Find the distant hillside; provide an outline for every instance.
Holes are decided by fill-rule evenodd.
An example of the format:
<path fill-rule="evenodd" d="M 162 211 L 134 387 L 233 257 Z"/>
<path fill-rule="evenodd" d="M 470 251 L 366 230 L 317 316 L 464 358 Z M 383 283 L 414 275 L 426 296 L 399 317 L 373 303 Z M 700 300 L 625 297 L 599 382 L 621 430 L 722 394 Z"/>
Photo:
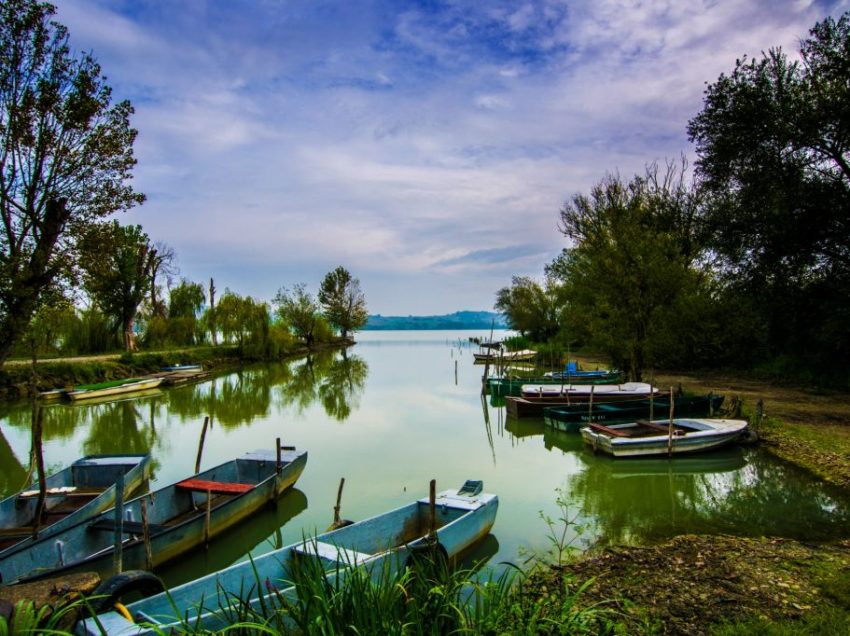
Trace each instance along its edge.
<path fill-rule="evenodd" d="M 392 316 L 370 315 L 364 330 L 435 330 L 468 329 L 489 329 L 493 326 L 498 329 L 508 328 L 503 315 L 492 312 L 478 311 L 460 311 L 452 314 L 439 316 Z"/>

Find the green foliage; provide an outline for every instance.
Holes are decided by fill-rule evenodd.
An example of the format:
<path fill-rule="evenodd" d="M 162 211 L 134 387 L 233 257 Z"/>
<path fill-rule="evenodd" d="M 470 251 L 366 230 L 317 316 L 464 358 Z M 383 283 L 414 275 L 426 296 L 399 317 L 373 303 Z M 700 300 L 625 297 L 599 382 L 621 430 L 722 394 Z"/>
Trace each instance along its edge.
<path fill-rule="evenodd" d="M 241 357 L 255 359 L 264 359 L 267 355 L 271 326 L 269 311 L 266 304 L 256 301 L 250 297 L 243 297 L 227 289 L 217 304 L 215 310 L 215 317 L 216 325 L 223 335 L 225 342 L 234 342 Z"/>
<path fill-rule="evenodd" d="M 850 243 L 846 240 L 850 217 L 850 127 L 846 126 L 850 113 L 850 12 L 837 19 L 827 18 L 814 26 L 808 39 L 801 42 L 801 61 L 791 61 L 782 50 L 774 49 L 753 60 L 739 59 L 730 75 L 723 75 L 707 88 L 703 110 L 689 122 L 688 132 L 699 153 L 697 168 L 710 203 L 705 216 L 707 245 L 718 257 L 717 267 L 726 285 L 724 296 L 730 305 L 749 301 L 756 329 L 764 336 L 764 356 L 791 355 L 804 366 L 844 370 L 850 369 L 850 338 L 845 327 L 850 316 Z"/>
<path fill-rule="evenodd" d="M 339 330 L 343 338 L 347 337 L 349 333 L 363 327 L 369 318 L 364 295 L 358 279 L 353 277 L 344 267 L 340 266 L 325 276 L 320 286 L 318 300 L 322 308 L 324 316 L 331 325 Z"/>
<path fill-rule="evenodd" d="M 19 339 L 46 293 L 58 291 L 61 280 L 71 277 L 73 242 L 91 222 L 144 201 L 144 196 L 134 192 L 128 183 L 135 160 L 131 149 L 137 132 L 128 125 L 133 109 L 128 101 L 111 105 L 111 92 L 95 59 L 90 54 L 72 56 L 66 27 L 53 20 L 55 6 L 33 0 L 9 0 L 0 4 L 0 99 L 0 214 L 4 220 L 0 227 L 0 364 L 7 358 L 14 342 Z"/>
<path fill-rule="evenodd" d="M 305 342 L 308 346 L 314 343 L 317 328 L 321 329 L 320 324 L 322 322 L 318 304 L 303 283 L 298 283 L 290 290 L 285 287 L 280 288 L 272 302 L 277 306 L 276 312 L 277 316 L 284 324 L 288 326 L 294 335 Z"/>
<path fill-rule="evenodd" d="M 646 367 L 665 359 L 686 362 L 692 352 L 682 343 L 706 337 L 706 321 L 697 309 L 710 305 L 710 289 L 707 278 L 698 266 L 695 228 L 700 196 L 684 182 L 684 170 L 669 164 L 662 174 L 655 165 L 648 167 L 644 176 L 637 176 L 627 183 L 611 175 L 592 188 L 590 196 L 577 195 L 561 210 L 561 231 L 576 244 L 547 267 L 547 274 L 561 283 L 559 293 L 564 312 L 564 325 L 567 332 L 577 334 L 595 348 L 608 353 L 615 367 L 627 370 L 633 379 L 640 380 Z M 683 320 L 682 312 L 688 312 L 689 321 Z M 665 339 L 663 347 L 658 346 L 663 333 Z"/>
<path fill-rule="evenodd" d="M 528 277 L 514 276 L 510 287 L 505 287 L 497 292 L 496 310 L 505 314 L 511 328 L 520 332 L 534 341 L 545 341 L 557 334 L 560 328 L 564 307 L 559 301 L 555 279 L 547 278 L 545 287 Z"/>
<path fill-rule="evenodd" d="M 133 326 L 138 308 L 147 295 L 151 283 L 150 274 L 155 254 L 149 238 L 139 225 L 122 226 L 116 221 L 90 227 L 80 240 L 80 251 L 79 264 L 83 272 L 83 283 L 86 291 L 105 314 L 114 320 L 122 335 L 125 350 L 130 351 L 135 348 Z"/>
<path fill-rule="evenodd" d="M 94 354 L 114 351 L 118 345 L 114 329 L 105 315 L 97 307 L 91 307 L 78 311 L 65 326 L 67 330 L 62 353 L 68 355 L 81 354 Z"/>

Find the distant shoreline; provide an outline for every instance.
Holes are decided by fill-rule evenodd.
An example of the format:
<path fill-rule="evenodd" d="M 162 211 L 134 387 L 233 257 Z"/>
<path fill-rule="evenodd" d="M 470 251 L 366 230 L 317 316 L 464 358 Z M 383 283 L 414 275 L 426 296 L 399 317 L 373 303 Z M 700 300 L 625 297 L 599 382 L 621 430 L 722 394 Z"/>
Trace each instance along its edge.
<path fill-rule="evenodd" d="M 422 316 L 392 316 L 372 315 L 368 317 L 367 324 L 359 330 L 363 331 L 390 330 L 477 330 L 494 328 L 499 329 L 508 329 L 504 315 L 493 312 L 479 311 L 460 311 L 446 315 Z"/>

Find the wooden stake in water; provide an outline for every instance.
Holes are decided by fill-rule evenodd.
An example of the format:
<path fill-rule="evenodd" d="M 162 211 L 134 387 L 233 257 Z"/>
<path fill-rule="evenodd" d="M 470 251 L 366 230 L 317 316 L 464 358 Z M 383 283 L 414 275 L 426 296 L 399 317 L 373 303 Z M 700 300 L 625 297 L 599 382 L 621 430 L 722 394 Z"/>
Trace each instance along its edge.
<path fill-rule="evenodd" d="M 203 424 L 202 431 L 200 437 L 198 450 L 196 459 L 195 468 L 195 473 L 200 472 L 200 469 L 205 438 L 210 419 L 209 416 L 206 416 Z"/>
<path fill-rule="evenodd" d="M 123 569 L 123 515 L 124 491 L 124 473 L 120 471 L 115 485 L 116 489 L 116 496 L 114 512 L 114 524 L 115 528 L 114 535 L 114 544 L 113 569 L 115 574 L 121 573 Z"/>
<path fill-rule="evenodd" d="M 592 422 L 593 420 L 592 416 L 593 410 L 593 403 L 594 391 L 595 385 L 591 384 L 589 399 L 588 422 Z"/>
<path fill-rule="evenodd" d="M 649 400 L 650 398 L 649 409 L 649 420 L 652 421 L 654 414 L 654 373 L 651 373 L 650 380 L 650 393 Z"/>
<path fill-rule="evenodd" d="M 282 469 L 281 448 L 281 442 L 280 438 L 276 438 L 276 471 L 279 475 Z"/>
<path fill-rule="evenodd" d="M 338 527 L 341 521 L 340 517 L 341 501 L 345 480 L 344 476 L 340 481 L 336 502 L 334 509 L 334 515 L 333 526 Z"/>
<path fill-rule="evenodd" d="M 46 479 L 44 463 L 42 443 L 43 433 L 43 410 L 33 397 L 33 404 L 31 429 L 32 439 L 32 457 L 34 458 L 36 466 L 36 472 L 39 488 L 32 525 L 32 538 L 37 539 L 44 511 L 46 499 Z"/>
<path fill-rule="evenodd" d="M 429 486 L 429 537 L 436 538 L 436 479 L 431 479 Z"/>
<path fill-rule="evenodd" d="M 146 569 L 150 571 L 153 567 L 152 558 L 152 550 L 149 526 L 147 515 L 147 510 L 146 499 L 143 497 L 140 503 L 141 509 L 141 518 L 142 522 L 143 536 L 146 558 Z"/>
<path fill-rule="evenodd" d="M 668 436 L 668 456 L 672 456 L 673 423 L 674 413 L 674 396 L 673 387 L 670 387 L 670 394 L 669 392 L 670 400 L 669 413 Z"/>

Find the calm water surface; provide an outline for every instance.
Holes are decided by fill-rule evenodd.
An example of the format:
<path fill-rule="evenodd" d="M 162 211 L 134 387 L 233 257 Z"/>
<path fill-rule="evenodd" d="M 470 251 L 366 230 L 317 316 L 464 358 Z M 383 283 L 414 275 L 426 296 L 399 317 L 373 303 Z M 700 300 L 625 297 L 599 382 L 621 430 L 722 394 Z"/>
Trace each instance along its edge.
<path fill-rule="evenodd" d="M 161 573 L 172 585 L 300 539 L 330 524 L 340 477 L 346 478 L 341 515 L 356 521 L 427 495 L 429 479 L 436 478 L 438 489 L 458 488 L 467 479 L 484 479 L 485 489 L 500 496 L 500 509 L 492 534 L 470 558 L 490 558 L 490 562 L 520 561 L 527 552 L 547 549 L 549 532 L 542 516 L 557 519 L 563 513 L 555 501 L 560 495 L 583 532 L 569 535 L 576 544 L 656 541 L 683 532 L 782 536 L 813 540 L 841 536 L 850 520 L 850 502 L 847 497 L 759 450 L 734 448 L 707 455 L 673 460 L 613 460 L 584 449 L 579 435 L 553 432 L 537 420 L 513 420 L 480 396 L 482 366 L 474 366 L 468 336 L 489 336 L 484 331 L 359 332 L 355 347 L 282 364 L 253 367 L 192 386 L 156 391 L 140 398 L 95 405 L 59 405 L 46 408 L 44 453 L 48 473 L 60 469 L 84 454 L 151 451 L 154 462 L 153 489 L 193 473 L 204 416 L 210 415 L 213 425 L 206 435 L 202 465 L 205 469 L 257 448 L 273 448 L 275 438 L 309 452 L 307 467 L 295 487 L 272 508 Z M 26 478 L 30 443 L 30 411 L 27 405 L 6 406 L 0 421 L 0 487 L 6 495 L 19 490 Z"/>

